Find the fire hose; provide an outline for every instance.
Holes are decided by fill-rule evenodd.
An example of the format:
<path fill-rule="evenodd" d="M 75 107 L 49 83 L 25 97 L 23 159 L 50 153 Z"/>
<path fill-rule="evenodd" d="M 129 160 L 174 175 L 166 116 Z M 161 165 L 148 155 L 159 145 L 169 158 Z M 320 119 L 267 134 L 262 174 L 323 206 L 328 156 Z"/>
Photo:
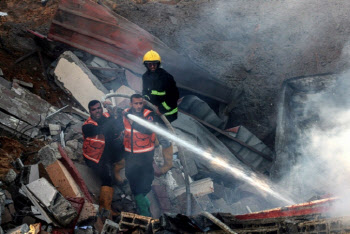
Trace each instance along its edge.
<path fill-rule="evenodd" d="M 184 155 L 182 147 L 178 146 L 178 155 L 181 163 L 183 167 L 183 171 L 185 179 L 186 197 L 186 215 L 189 216 L 191 215 L 191 198 L 190 187 L 188 169 L 186 162 L 184 158 Z M 164 115 L 160 115 L 160 117 L 167 127 L 170 132 L 175 135 L 176 135 L 176 133 L 174 129 L 170 123 Z M 103 103 L 106 99 L 114 97 L 130 98 L 130 96 L 128 95 L 111 93 L 103 97 L 102 99 Z M 146 104 L 154 111 L 156 111 L 157 107 L 151 103 L 146 100 L 145 99 Z"/>

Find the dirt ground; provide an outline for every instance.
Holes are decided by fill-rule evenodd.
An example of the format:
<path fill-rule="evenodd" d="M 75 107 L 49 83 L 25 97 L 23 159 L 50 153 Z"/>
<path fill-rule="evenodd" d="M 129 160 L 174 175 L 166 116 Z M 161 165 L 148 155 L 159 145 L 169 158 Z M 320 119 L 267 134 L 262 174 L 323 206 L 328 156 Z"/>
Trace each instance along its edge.
<path fill-rule="evenodd" d="M 277 106 L 281 87 L 284 80 L 292 77 L 325 73 L 337 73 L 348 69 L 347 56 L 348 41 L 350 34 L 349 19 L 350 2 L 346 1 L 333 2 L 313 0 L 303 1 L 292 0 L 286 1 L 206 0 L 158 1 L 102 0 L 103 3 L 113 8 L 115 12 L 123 16 L 158 37 L 177 52 L 189 58 L 234 89 L 236 105 L 230 114 L 230 127 L 241 124 L 245 126 L 271 147 L 273 148 L 276 123 Z M 36 46 L 27 29 L 31 29 L 46 35 L 58 4 L 58 0 L 49 0 L 46 6 L 41 6 L 40 1 L 22 0 L 0 1 L 1 12 L 7 12 L 8 16 L 0 17 L 0 66 L 4 72 L 6 80 L 17 78 L 34 84 L 33 92 L 41 96 L 56 106 L 61 106 L 72 101 L 66 94 L 50 85 L 44 76 L 37 55 L 33 56 L 15 66 L 14 61 L 29 52 Z M 45 66 L 49 65 L 53 58 L 45 58 Z"/>

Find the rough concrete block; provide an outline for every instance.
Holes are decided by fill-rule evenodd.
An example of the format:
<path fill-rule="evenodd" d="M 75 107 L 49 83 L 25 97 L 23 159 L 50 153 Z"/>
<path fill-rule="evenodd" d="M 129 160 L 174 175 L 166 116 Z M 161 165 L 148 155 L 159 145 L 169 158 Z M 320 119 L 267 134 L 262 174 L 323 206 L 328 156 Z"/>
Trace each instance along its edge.
<path fill-rule="evenodd" d="M 101 234 L 115 234 L 117 233 L 119 229 L 119 225 L 116 223 L 108 219 L 107 219 L 104 224 L 103 229 L 102 228 Z"/>
<path fill-rule="evenodd" d="M 46 167 L 46 171 L 47 171 L 53 184 L 62 195 L 66 197 L 83 197 L 83 195 L 78 186 L 71 175 L 65 167 L 61 162 L 58 160 Z"/>
<path fill-rule="evenodd" d="M 45 178 L 41 178 L 31 183 L 26 186 L 30 193 L 34 194 L 34 195 L 50 212 L 61 225 L 65 226 L 69 224 L 73 220 L 77 217 L 77 211 L 72 207 L 71 203 L 66 200 Z"/>
<path fill-rule="evenodd" d="M 196 197 L 204 196 L 205 195 L 214 192 L 214 186 L 213 182 L 211 178 L 206 178 L 196 181 L 195 181 L 190 184 L 190 188 L 191 194 L 192 194 Z M 174 192 L 175 196 L 178 196 L 186 192 L 186 190 L 185 186 L 181 186 L 181 187 L 175 189 Z"/>
<path fill-rule="evenodd" d="M 9 184 L 13 182 L 13 180 L 14 182 L 17 176 L 16 172 L 12 169 L 10 169 L 6 175 L 4 179 L 4 182 Z"/>
<path fill-rule="evenodd" d="M 85 201 L 85 202 L 82 209 L 77 222 L 79 223 L 89 219 L 89 218 L 96 217 L 97 213 L 97 210 L 95 206 L 91 203 L 87 201 Z"/>
<path fill-rule="evenodd" d="M 74 150 L 77 150 L 79 146 L 79 144 L 78 140 L 74 139 L 76 140 L 70 140 L 66 142 L 66 146 L 68 146 Z"/>
<path fill-rule="evenodd" d="M 166 186 L 162 185 L 152 185 L 152 190 L 157 198 L 159 205 L 159 206 L 163 213 L 166 212 L 170 212 L 171 210 L 171 204 L 170 199 L 168 193 L 166 189 Z"/>
<path fill-rule="evenodd" d="M 65 90 L 68 90 L 77 101 L 88 111 L 88 104 L 91 100 L 95 99 L 100 100 L 108 91 L 99 80 L 87 67 L 79 58 L 70 51 L 65 51 L 60 57 L 57 65 L 54 71 L 54 75 L 56 79 L 56 83 Z"/>
<path fill-rule="evenodd" d="M 61 132 L 61 126 L 56 124 L 49 124 L 50 135 L 54 136 L 60 134 Z"/>
<path fill-rule="evenodd" d="M 75 161 L 79 159 L 78 158 L 75 154 L 75 150 L 74 150 L 70 147 L 66 145 L 65 150 L 67 154 L 67 155 L 70 159 Z"/>
<path fill-rule="evenodd" d="M 39 150 L 38 155 L 41 161 L 44 166 L 47 166 L 53 163 L 57 160 L 61 158 L 61 156 L 59 152 L 57 147 L 58 147 L 57 143 L 53 143 L 45 146 Z"/>

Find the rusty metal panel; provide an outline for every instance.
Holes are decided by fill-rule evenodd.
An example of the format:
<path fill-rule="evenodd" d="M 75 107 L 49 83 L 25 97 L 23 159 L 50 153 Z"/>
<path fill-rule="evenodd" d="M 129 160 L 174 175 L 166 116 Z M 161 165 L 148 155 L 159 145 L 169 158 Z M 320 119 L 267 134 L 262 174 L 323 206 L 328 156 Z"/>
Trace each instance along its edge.
<path fill-rule="evenodd" d="M 151 49 L 156 50 L 162 56 L 163 66 L 167 71 L 173 75 L 179 87 L 224 103 L 229 103 L 231 91 L 223 82 L 215 79 L 187 58 L 175 52 L 158 39 L 146 31 L 113 12 L 106 7 L 87 0 L 61 0 L 60 5 L 52 23 L 48 37 L 53 40 L 59 41 L 97 56 L 122 66 L 136 74 L 142 74 L 146 70 L 142 64 L 142 57 L 144 53 Z"/>

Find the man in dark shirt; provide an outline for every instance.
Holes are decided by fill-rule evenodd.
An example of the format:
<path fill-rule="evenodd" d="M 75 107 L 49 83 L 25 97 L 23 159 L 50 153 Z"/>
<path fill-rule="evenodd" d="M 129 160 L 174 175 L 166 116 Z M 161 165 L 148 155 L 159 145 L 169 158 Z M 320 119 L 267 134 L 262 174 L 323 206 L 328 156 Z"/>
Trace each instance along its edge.
<path fill-rule="evenodd" d="M 142 76 L 143 86 L 142 93 L 145 99 L 149 101 L 158 107 L 157 114 L 161 115 L 165 115 L 169 122 L 171 122 L 177 119 L 177 114 L 178 110 L 177 106 L 177 102 L 179 98 L 179 92 L 174 79 L 172 75 L 167 72 L 167 71 L 160 67 L 161 63 L 161 58 L 156 51 L 151 50 L 145 54 L 143 58 L 143 62 L 147 70 Z"/>
<path fill-rule="evenodd" d="M 112 117 L 107 113 L 103 113 L 102 107 L 100 102 L 96 100 L 93 100 L 88 104 L 90 116 L 84 123 L 82 129 L 84 139 L 83 148 L 83 154 L 87 165 L 95 171 L 102 181 L 102 186 L 100 192 L 99 205 L 100 203 L 100 210 L 104 208 L 105 209 L 111 211 L 111 205 L 113 194 L 113 190 L 112 186 L 114 174 L 112 168 L 114 163 L 120 163 L 123 159 L 123 133 L 124 128 L 121 116 Z"/>
<path fill-rule="evenodd" d="M 156 51 L 150 50 L 145 54 L 143 58 L 143 62 L 147 70 L 142 76 L 143 86 L 142 93 L 145 99 L 149 101 L 154 105 L 158 106 L 157 115 L 163 115 L 171 122 L 177 119 L 177 113 L 178 111 L 177 102 L 179 98 L 179 92 L 174 79 L 172 75 L 162 68 L 161 67 L 161 57 Z M 164 159 L 164 165 L 160 168 L 155 167 L 157 176 L 164 174 L 172 168 L 173 150 L 172 144 L 165 138 L 161 136 L 158 136 L 159 143 L 162 145 L 162 152 Z"/>
<path fill-rule="evenodd" d="M 130 99 L 130 108 L 125 110 L 123 119 L 125 131 L 124 134 L 125 160 L 125 175 L 129 182 L 131 190 L 134 196 L 138 211 L 142 215 L 147 216 L 151 216 L 149 209 L 150 207 L 150 203 L 146 196 L 151 189 L 151 185 L 154 178 L 154 170 L 152 165 L 153 163 L 154 151 L 155 133 L 129 118 L 129 113 L 150 122 L 153 122 L 155 115 L 151 110 L 145 109 L 142 96 L 138 94 L 133 94 Z"/>

